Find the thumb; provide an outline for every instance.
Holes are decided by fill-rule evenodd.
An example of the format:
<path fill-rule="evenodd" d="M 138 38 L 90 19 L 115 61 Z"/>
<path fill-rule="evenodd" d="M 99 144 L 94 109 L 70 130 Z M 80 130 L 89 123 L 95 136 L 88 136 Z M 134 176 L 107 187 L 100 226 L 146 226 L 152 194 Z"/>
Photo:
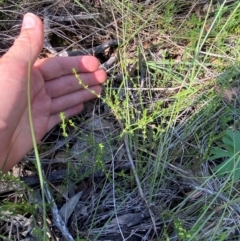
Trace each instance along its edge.
<path fill-rule="evenodd" d="M 28 13 L 24 15 L 22 26 L 20 34 L 16 40 L 15 40 L 13 45 L 9 50 L 3 57 L 11 60 L 20 61 L 23 65 L 26 64 L 28 65 L 29 61 L 31 61 L 32 66 L 38 57 L 40 55 L 39 54 L 42 49 L 43 45 L 43 35 L 44 37 L 43 29 L 43 25 L 41 20 L 35 15 L 31 13 Z"/>

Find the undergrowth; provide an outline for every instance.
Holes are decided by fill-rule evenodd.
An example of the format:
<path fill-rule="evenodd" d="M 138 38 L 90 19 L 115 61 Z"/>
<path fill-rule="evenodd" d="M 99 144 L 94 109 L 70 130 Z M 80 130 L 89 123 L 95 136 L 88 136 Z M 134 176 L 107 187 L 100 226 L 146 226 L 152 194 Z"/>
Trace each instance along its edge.
<path fill-rule="evenodd" d="M 53 46 L 61 50 L 74 44 L 74 48 L 89 48 L 110 39 L 119 39 L 119 47 L 97 56 L 103 62 L 114 53 L 119 59 L 108 71 L 108 80 L 104 87 L 102 96 L 95 104 L 95 108 L 91 113 L 98 116 L 95 123 L 89 114 L 75 117 L 69 123 L 62 115 L 62 130 L 56 129 L 65 138 L 81 123 L 87 123 L 74 138 L 81 140 L 80 153 L 76 158 L 71 151 L 73 143 L 69 142 L 61 151 L 67 153 L 67 163 L 53 165 L 50 169 L 68 169 L 61 185 L 52 190 L 59 208 L 67 201 L 57 189 L 64 188 L 65 192 L 80 190 L 87 196 L 82 197 L 80 216 L 73 214 L 68 226 L 76 240 L 150 240 L 239 240 L 239 217 L 240 213 L 239 200 L 239 106 L 239 49 L 240 2 L 236 1 L 126 1 L 82 1 L 61 2 L 59 6 L 49 4 L 49 12 L 59 14 L 70 14 L 74 6 L 85 12 L 99 11 L 102 17 L 74 25 L 59 26 L 54 29 L 51 41 Z M 33 11 L 43 17 L 44 6 L 37 2 L 31 5 L 29 1 L 14 3 L 4 1 L 4 8 L 0 9 L 0 13 L 6 20 L 10 17 L 7 8 L 14 8 L 16 12 Z M 29 203 L 24 209 L 19 208 L 29 199 L 19 198 L 16 192 L 17 200 L 14 214 L 24 214 L 36 216 L 34 205 Z M 7 25 L 0 24 L 2 33 L 14 38 L 15 30 L 8 30 Z M 142 220 L 134 225 L 130 217 L 135 215 L 142 211 Z M 120 163 L 128 164 L 132 158 L 135 170 L 131 167 L 116 169 Z M 9 44 L 6 39 L 0 44 L 2 53 L 8 48 Z M 12 209 L 4 197 L 1 204 L 4 209 Z M 12 222 L 1 217 L 1 221 L 5 225 Z M 5 235 L 6 229 L 1 229 L 0 235 Z M 107 120 L 105 126 L 100 118 Z M 76 171 L 80 166 L 82 173 Z M 61 46 L 53 45 L 60 42 Z M 114 128 L 109 128 L 111 122 Z M 5 181 L 11 183 L 11 178 Z M 41 227 L 41 222 L 35 221 Z M 11 239 L 17 237 L 12 234 Z M 48 211 L 52 208 L 49 204 Z"/>

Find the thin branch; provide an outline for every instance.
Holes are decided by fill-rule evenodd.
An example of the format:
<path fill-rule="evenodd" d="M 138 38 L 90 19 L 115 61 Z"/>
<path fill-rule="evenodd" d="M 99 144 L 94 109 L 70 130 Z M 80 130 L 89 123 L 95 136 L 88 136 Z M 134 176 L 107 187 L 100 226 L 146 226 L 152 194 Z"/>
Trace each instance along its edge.
<path fill-rule="evenodd" d="M 90 14 L 83 14 L 67 16 L 49 16 L 49 19 L 59 22 L 70 22 L 74 20 L 79 21 L 83 20 L 90 19 L 98 18 L 100 14 L 98 13 L 94 13 Z"/>
<path fill-rule="evenodd" d="M 111 56 L 105 63 L 101 64 L 100 68 L 101 68 L 105 70 L 107 70 L 113 66 L 117 59 L 117 56 Z"/>
<path fill-rule="evenodd" d="M 167 88 L 168 87 L 164 88 L 144 88 L 146 87 L 142 88 L 143 87 L 135 88 L 131 88 L 129 87 L 130 88 L 127 87 L 123 89 L 127 90 L 131 91 L 132 90 L 137 91 L 141 90 L 140 91 L 144 90 L 157 91 L 171 91 L 180 90 L 184 87 L 182 86 L 177 86 L 179 87 Z M 111 88 L 115 90 L 116 89 L 116 90 L 120 88 L 113 88 Z"/>
<path fill-rule="evenodd" d="M 44 27 L 44 48 L 45 48 L 52 54 L 56 56 L 58 54 L 57 52 L 52 46 L 49 41 L 48 36 L 51 30 L 50 29 L 50 24 L 49 22 L 48 11 L 46 7 L 44 10 L 44 21 L 43 19 Z"/>
<path fill-rule="evenodd" d="M 56 226 L 61 232 L 63 236 L 66 241 L 74 241 L 74 240 L 61 216 L 56 204 L 49 190 L 48 189 L 46 182 L 44 180 L 44 184 L 45 196 L 48 202 L 52 207 L 51 206 L 51 211 L 53 219 L 53 222 Z"/>
<path fill-rule="evenodd" d="M 58 56 L 64 57 L 69 56 L 89 55 L 98 55 L 98 54 L 103 52 L 108 48 L 117 46 L 122 42 L 118 40 L 109 40 L 109 41 L 103 44 L 99 45 L 95 47 L 84 50 L 68 51 L 63 51 L 58 54 Z"/>

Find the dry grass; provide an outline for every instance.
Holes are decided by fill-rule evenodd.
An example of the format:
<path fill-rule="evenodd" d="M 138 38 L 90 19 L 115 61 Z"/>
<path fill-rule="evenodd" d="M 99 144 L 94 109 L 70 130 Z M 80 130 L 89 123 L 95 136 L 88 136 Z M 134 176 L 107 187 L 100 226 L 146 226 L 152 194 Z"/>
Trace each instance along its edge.
<path fill-rule="evenodd" d="M 63 215 L 66 227 L 75 240 L 223 240 L 239 240 L 239 184 L 226 177 L 218 178 L 212 169 L 224 159 L 211 160 L 210 155 L 214 146 L 220 146 L 226 129 L 239 129 L 239 102 L 238 97 L 239 63 L 239 18 L 240 10 L 237 1 L 177 1 L 172 0 L 164 1 L 69 1 L 14 1 L 4 0 L 0 10 L 1 30 L 0 55 L 5 53 L 19 31 L 23 14 L 29 11 L 36 13 L 44 20 L 47 11 L 49 18 L 48 38 L 54 50 L 58 52 L 90 49 L 111 40 L 119 40 L 119 47 L 113 46 L 96 55 L 102 64 L 112 56 L 117 56 L 118 60 L 108 70 L 108 80 L 104 88 L 103 99 L 88 104 L 85 112 L 73 119 L 75 128 L 69 124 L 67 128 L 70 138 L 66 139 L 61 136 L 62 130 L 58 127 L 51 131 L 40 146 L 42 167 L 49 183 L 49 188 L 59 211 L 64 205 L 69 216 Z M 21 179 L 31 188 L 28 188 L 12 177 L 6 176 L 2 177 L 2 183 L 8 183 L 8 187 L 1 188 L 3 197 L 0 210 L 2 214 L 0 234 L 13 240 L 41 240 L 43 227 L 38 184 L 30 153 L 20 168 Z M 50 240 L 62 239 L 63 234 L 53 225 L 55 217 L 50 211 L 54 208 L 49 203 L 47 216 L 48 225 L 46 229 Z M 78 21 L 74 18 L 70 21 L 57 21 L 53 17 L 66 16 L 70 17 L 80 13 L 99 13 L 100 17 Z M 48 56 L 48 50 L 44 49 L 41 54 L 41 58 Z"/>

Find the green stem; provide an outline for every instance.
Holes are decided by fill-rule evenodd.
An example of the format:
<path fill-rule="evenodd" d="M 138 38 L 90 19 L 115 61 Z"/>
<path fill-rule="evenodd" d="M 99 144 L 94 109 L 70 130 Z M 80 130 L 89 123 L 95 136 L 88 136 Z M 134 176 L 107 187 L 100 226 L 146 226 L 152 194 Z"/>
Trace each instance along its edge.
<path fill-rule="evenodd" d="M 36 160 L 37 169 L 38 171 L 40 184 L 42 197 L 43 215 L 44 233 L 43 240 L 47 240 L 46 229 L 47 225 L 46 220 L 46 209 L 44 195 L 44 185 L 42 172 L 40 160 L 38 151 L 37 146 L 35 134 L 34 129 L 32 116 L 31 101 L 31 61 L 29 61 L 28 68 L 28 87 L 27 92 L 28 102 L 28 106 L 29 120 L 30 128 L 32 139 L 34 149 Z"/>

